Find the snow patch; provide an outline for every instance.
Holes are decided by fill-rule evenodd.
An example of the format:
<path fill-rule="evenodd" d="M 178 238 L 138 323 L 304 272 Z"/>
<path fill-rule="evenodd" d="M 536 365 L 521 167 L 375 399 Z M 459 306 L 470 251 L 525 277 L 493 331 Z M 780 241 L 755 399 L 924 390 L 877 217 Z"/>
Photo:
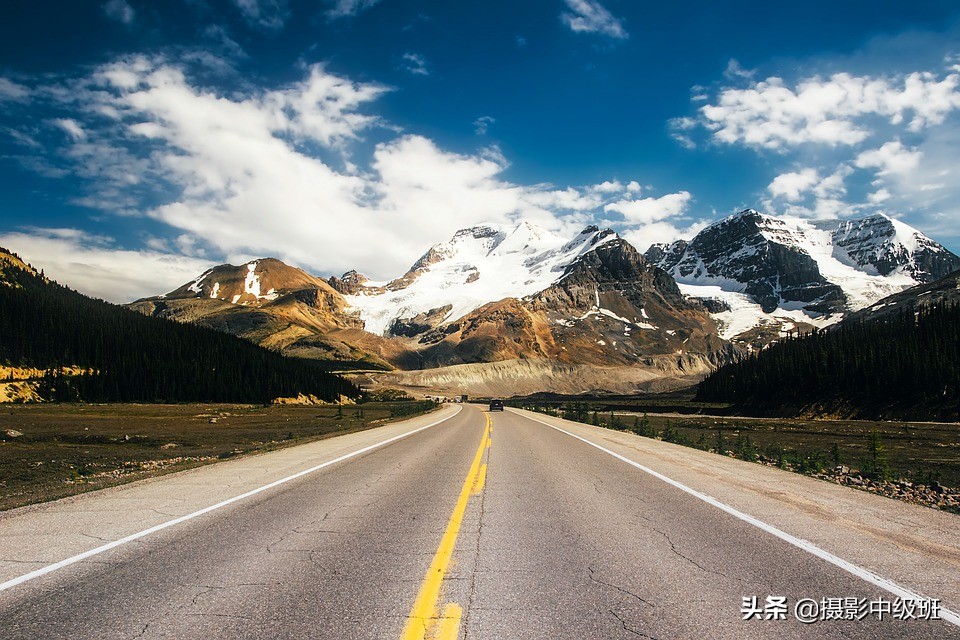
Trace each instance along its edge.
<path fill-rule="evenodd" d="M 247 264 L 248 273 L 247 274 L 244 283 L 244 289 L 245 293 L 252 294 L 255 298 L 260 299 L 260 279 L 255 270 L 257 265 L 256 261 Z"/>
<path fill-rule="evenodd" d="M 187 290 L 192 293 L 198 294 L 202 294 L 202 284 L 205 279 L 209 276 L 212 270 L 208 270 L 203 273 L 192 283 L 187 287 Z"/>
<path fill-rule="evenodd" d="M 593 316 L 603 316 L 624 323 L 624 330 L 626 335 L 629 335 L 629 331 L 631 327 L 640 329 L 655 330 L 659 328 L 649 323 L 631 321 L 623 317 L 618 315 L 611 311 L 603 308 L 594 307 L 575 319 L 581 321 Z"/>
<path fill-rule="evenodd" d="M 396 317 L 410 317 L 449 305 L 452 309 L 443 317 L 444 322 L 456 320 L 488 303 L 509 298 L 522 298 L 540 292 L 562 279 L 568 268 L 585 254 L 604 244 L 616 240 L 617 235 L 590 228 L 567 243 L 559 236 L 524 221 L 516 226 L 485 225 L 458 231 L 450 241 L 436 245 L 430 251 L 441 259 L 426 267 L 409 285 L 393 290 L 380 291 L 372 290 L 386 287 L 390 282 L 368 282 L 358 294 L 344 296 L 350 308 L 358 311 L 367 331 L 384 336 Z M 475 271 L 484 276 L 467 283 L 465 276 Z M 599 292 L 595 296 L 599 308 Z"/>
<path fill-rule="evenodd" d="M 730 310 L 711 314 L 712 318 L 718 322 L 721 337 L 728 340 L 755 327 L 776 323 L 789 323 L 795 327 L 795 323 L 800 322 L 823 328 L 836 323 L 843 318 L 842 314 L 825 315 L 817 314 L 797 308 L 790 309 L 781 307 L 768 314 L 747 294 L 725 290 L 718 286 L 705 286 L 685 284 L 679 284 L 682 294 L 697 298 L 717 300 L 727 305 Z"/>

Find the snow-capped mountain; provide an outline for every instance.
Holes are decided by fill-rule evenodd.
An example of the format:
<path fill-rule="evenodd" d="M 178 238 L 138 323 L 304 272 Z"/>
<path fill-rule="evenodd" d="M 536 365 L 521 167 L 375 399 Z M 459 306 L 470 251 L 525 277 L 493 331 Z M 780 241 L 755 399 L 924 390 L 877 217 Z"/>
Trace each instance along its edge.
<path fill-rule="evenodd" d="M 458 231 L 450 241 L 432 246 L 404 275 L 388 282 L 372 282 L 353 271 L 329 280 L 364 323 L 365 329 L 390 339 L 402 341 L 417 353 L 422 368 L 535 359 L 572 365 L 637 367 L 657 370 L 649 378 L 690 375 L 707 369 L 729 356 L 729 345 L 718 337 L 716 326 L 701 303 L 685 298 L 671 277 L 645 260 L 634 247 L 611 231 L 589 226 L 569 241 L 526 222 L 512 227 L 484 225 Z"/>
<path fill-rule="evenodd" d="M 127 306 L 144 314 L 177 321 L 197 324 L 236 335 L 292 356 L 339 360 L 363 360 L 385 365 L 393 356 L 402 361 L 402 354 L 362 330 L 362 321 L 346 309 L 347 305 L 342 296 L 324 280 L 272 258 L 263 258 L 240 265 L 225 264 L 209 269 L 192 281 L 169 293 L 137 301 Z"/>
<path fill-rule="evenodd" d="M 430 319 L 433 326 L 457 320 L 488 303 L 510 298 L 522 298 L 546 289 L 560 279 L 568 268 L 586 253 L 618 238 L 613 231 L 589 227 L 569 241 L 524 221 L 515 227 L 484 225 L 460 230 L 449 241 L 434 245 L 404 275 L 389 282 L 373 282 L 354 272 L 349 272 L 339 279 L 331 279 L 331 284 L 343 293 L 348 304 L 359 313 L 367 331 L 380 335 L 403 335 L 408 332 L 407 323 Z"/>
<path fill-rule="evenodd" d="M 573 393 L 604 390 L 626 392 L 655 385 L 662 389 L 705 373 L 734 355 L 702 303 L 685 297 L 669 274 L 647 262 L 635 248 L 612 231 L 589 226 L 570 240 L 523 222 L 515 226 L 480 225 L 459 231 L 448 241 L 432 246 L 405 274 L 391 281 L 372 282 L 355 271 L 325 281 L 273 259 L 255 260 L 240 266 L 222 265 L 209 270 L 173 292 L 129 305 L 142 313 L 211 327 L 241 336 L 291 355 L 340 360 L 362 359 L 404 370 L 437 369 L 445 384 L 464 389 L 465 375 L 474 376 L 468 388 L 503 380 L 510 370 L 511 392 L 548 390 L 542 376 L 549 373 L 551 389 Z M 458 365 L 480 366 L 464 375 Z M 417 384 L 396 379 L 388 384 Z"/>
<path fill-rule="evenodd" d="M 725 339 L 739 337 L 743 342 L 761 344 L 798 327 L 825 326 L 839 321 L 844 314 L 866 307 L 882 298 L 918 284 L 936 280 L 960 268 L 960 258 L 910 226 L 881 214 L 848 221 L 817 221 L 769 216 L 747 209 L 702 230 L 693 240 L 651 246 L 645 257 L 670 273 L 686 294 L 704 300 L 722 326 Z"/>

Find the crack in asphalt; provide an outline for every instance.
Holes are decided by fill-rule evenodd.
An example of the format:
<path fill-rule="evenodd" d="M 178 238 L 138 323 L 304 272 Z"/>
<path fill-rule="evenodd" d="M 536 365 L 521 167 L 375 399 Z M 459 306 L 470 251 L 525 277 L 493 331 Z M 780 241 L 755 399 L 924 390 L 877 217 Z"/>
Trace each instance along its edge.
<path fill-rule="evenodd" d="M 485 504 L 487 492 L 487 485 L 485 481 L 479 496 L 479 513 L 473 566 L 471 572 L 469 592 L 466 609 L 464 613 L 463 622 L 463 627 L 466 631 L 465 638 L 469 636 L 471 614 L 474 610 L 474 606 L 479 569 L 481 552 L 481 545 L 484 526 Z M 490 452 L 489 447 L 486 452 L 486 463 L 489 469 Z"/>
<path fill-rule="evenodd" d="M 627 625 L 627 621 L 623 618 L 614 610 L 610 608 L 609 613 L 620 622 L 624 630 L 637 636 L 651 640 L 659 640 L 658 638 L 642 632 Z"/>
<path fill-rule="evenodd" d="M 649 527 L 650 530 L 654 531 L 664 537 L 674 554 L 702 571 L 702 572 L 709 573 L 723 577 L 728 577 L 726 574 L 706 567 L 702 565 L 679 551 L 669 534 L 661 530 L 654 527 Z"/>
<path fill-rule="evenodd" d="M 655 605 L 635 593 L 623 588 L 618 585 L 601 580 L 595 577 L 595 570 L 592 566 L 588 566 L 589 577 L 592 582 L 612 588 L 624 594 L 631 596 L 640 602 L 652 608 L 657 607 Z"/>
<path fill-rule="evenodd" d="M 194 595 L 191 599 L 191 606 L 198 606 L 200 598 L 216 590 L 225 588 L 218 586 L 201 586 L 197 588 L 202 589 Z"/>
<path fill-rule="evenodd" d="M 80 535 L 89 538 L 102 542 L 110 542 L 110 539 L 95 535 L 84 532 L 80 532 Z"/>
<path fill-rule="evenodd" d="M 49 563 L 49 560 L 26 560 L 18 559 L 0 558 L 0 562 L 15 564 L 38 564 L 45 565 Z"/>
<path fill-rule="evenodd" d="M 676 555 L 703 572 L 734 580 L 742 584 L 747 583 L 746 578 L 733 574 L 727 574 L 704 566 L 679 551 L 672 539 L 666 532 L 651 526 L 647 526 L 647 528 L 663 536 L 670 546 L 672 552 Z M 765 576 L 752 574 L 755 579 L 766 584 L 771 591 L 776 591 L 775 587 Z"/>
<path fill-rule="evenodd" d="M 185 615 L 196 617 L 210 617 L 245 620 L 249 620 L 253 619 L 250 616 L 234 614 L 214 613 L 209 613 L 206 612 L 202 613 L 189 613 Z"/>

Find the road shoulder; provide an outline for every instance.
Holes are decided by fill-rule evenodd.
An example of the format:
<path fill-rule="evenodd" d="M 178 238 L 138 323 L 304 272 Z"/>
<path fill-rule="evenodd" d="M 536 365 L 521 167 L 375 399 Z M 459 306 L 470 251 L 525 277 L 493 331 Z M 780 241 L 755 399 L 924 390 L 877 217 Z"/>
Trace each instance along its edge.
<path fill-rule="evenodd" d="M 376 444 L 446 420 L 459 413 L 459 407 L 445 406 L 438 411 L 375 428 L 269 452 L 226 461 L 49 502 L 31 505 L 0 513 L 0 583 L 89 551 L 105 544 L 185 516 Z"/>

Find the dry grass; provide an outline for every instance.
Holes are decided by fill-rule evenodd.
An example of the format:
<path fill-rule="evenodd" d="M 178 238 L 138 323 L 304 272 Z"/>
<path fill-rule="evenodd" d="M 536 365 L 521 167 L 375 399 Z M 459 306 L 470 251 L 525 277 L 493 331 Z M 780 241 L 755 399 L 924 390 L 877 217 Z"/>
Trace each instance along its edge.
<path fill-rule="evenodd" d="M 412 406 L 408 403 L 371 403 L 344 407 L 339 418 L 337 406 L 144 405 L 126 404 L 100 405 L 38 405 L 6 406 L 0 409 L 0 511 L 192 467 L 251 452 L 264 451 L 377 426 Z"/>
<path fill-rule="evenodd" d="M 960 423 L 886 422 L 843 420 L 820 420 L 660 415 L 649 415 L 650 425 L 660 433 L 669 427 L 692 445 L 701 444 L 715 450 L 718 440 L 718 432 L 722 433 L 723 449 L 732 451 L 747 438 L 758 453 L 774 458 L 777 450 L 818 458 L 828 466 L 835 465 L 834 453 L 839 455 L 839 464 L 857 468 L 868 459 L 871 434 L 877 432 L 892 476 L 925 480 L 936 479 L 948 486 L 960 487 Z M 630 428 L 638 415 L 617 412 L 618 417 Z"/>

